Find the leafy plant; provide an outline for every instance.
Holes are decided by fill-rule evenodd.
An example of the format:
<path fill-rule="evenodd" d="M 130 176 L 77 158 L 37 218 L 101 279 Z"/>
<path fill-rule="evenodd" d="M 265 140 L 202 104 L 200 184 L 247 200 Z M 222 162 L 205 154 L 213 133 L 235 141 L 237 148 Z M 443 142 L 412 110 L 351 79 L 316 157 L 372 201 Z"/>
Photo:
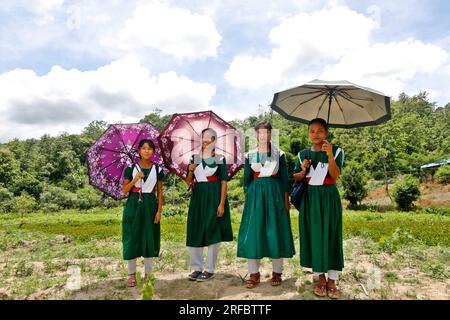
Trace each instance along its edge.
<path fill-rule="evenodd" d="M 438 181 L 439 182 L 443 184 L 449 184 L 450 182 L 450 165 L 446 164 L 448 165 L 441 165 L 438 169 L 435 174 L 435 176 Z"/>
<path fill-rule="evenodd" d="M 144 283 L 141 291 L 143 300 L 151 300 L 153 299 L 154 291 L 154 287 L 155 277 L 152 272 L 151 274 L 148 275 L 145 283 Z"/>
<path fill-rule="evenodd" d="M 405 175 L 404 179 L 399 181 L 395 183 L 394 188 L 394 198 L 400 209 L 406 211 L 413 209 L 413 202 L 417 200 L 420 196 L 419 181 L 418 179 L 410 175 Z"/>

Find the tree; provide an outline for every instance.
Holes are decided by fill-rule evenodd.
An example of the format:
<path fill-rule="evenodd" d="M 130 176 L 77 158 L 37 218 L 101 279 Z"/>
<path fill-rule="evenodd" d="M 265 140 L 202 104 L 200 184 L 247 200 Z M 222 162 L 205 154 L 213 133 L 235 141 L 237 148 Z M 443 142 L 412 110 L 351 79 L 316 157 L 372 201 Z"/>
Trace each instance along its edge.
<path fill-rule="evenodd" d="M 0 188 L 0 213 L 10 212 L 12 209 L 14 205 L 14 195 L 8 189 L 1 187 Z"/>
<path fill-rule="evenodd" d="M 10 150 L 6 149 L 0 148 L 0 186 L 4 187 L 9 188 L 20 171 L 19 160 L 15 159 L 13 154 Z"/>
<path fill-rule="evenodd" d="M 93 143 L 95 141 L 100 137 L 107 128 L 108 126 L 107 122 L 95 120 L 91 122 L 83 129 L 82 134 L 83 136 Z"/>
<path fill-rule="evenodd" d="M 150 123 L 160 131 L 166 126 L 171 118 L 172 115 L 167 115 L 161 116 L 162 110 L 157 108 L 155 108 L 152 113 L 148 114 L 144 118 L 140 120 L 140 123 Z"/>
<path fill-rule="evenodd" d="M 394 186 L 394 197 L 395 201 L 398 205 L 399 209 L 406 211 L 413 209 L 413 202 L 417 200 L 420 196 L 419 181 L 418 179 L 410 175 L 405 175 L 403 179 L 396 182 Z"/>
<path fill-rule="evenodd" d="M 366 196 L 368 192 L 366 187 L 367 183 L 367 175 L 362 165 L 355 162 L 347 162 L 344 168 L 340 177 L 341 181 L 344 191 L 343 197 L 350 202 L 350 206 L 353 208 L 357 207 Z"/>

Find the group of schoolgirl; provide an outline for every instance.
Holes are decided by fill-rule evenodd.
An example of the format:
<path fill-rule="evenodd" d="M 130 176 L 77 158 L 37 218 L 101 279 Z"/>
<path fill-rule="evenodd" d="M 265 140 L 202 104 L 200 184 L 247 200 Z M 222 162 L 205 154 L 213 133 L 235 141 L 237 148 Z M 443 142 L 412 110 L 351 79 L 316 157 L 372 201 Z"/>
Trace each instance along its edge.
<path fill-rule="evenodd" d="M 290 204 L 288 190 L 288 173 L 285 153 L 271 142 L 272 125 L 267 121 L 262 121 L 255 126 L 257 148 L 246 153 L 245 158 L 243 183 L 245 195 L 245 202 L 237 240 L 237 257 L 248 259 L 248 278 L 245 286 L 251 290 L 260 283 L 260 262 L 262 258 L 271 258 L 273 267 L 270 285 L 277 286 L 282 283 L 283 259 L 294 257 L 295 251 L 290 216 Z M 342 149 L 327 142 L 328 127 L 325 120 L 319 118 L 309 121 L 308 129 L 311 146 L 299 152 L 296 159 L 293 177 L 297 181 L 306 181 L 307 189 L 302 196 L 299 209 L 300 265 L 312 269 L 318 280 L 314 287 L 314 294 L 322 297 L 339 298 L 341 293 L 335 284 L 344 265 L 342 242 L 342 206 L 336 183 L 344 163 L 344 153 Z M 227 197 L 227 174 L 225 157 L 215 152 L 216 132 L 210 127 L 201 132 L 201 152 L 193 156 L 188 166 L 185 182 L 193 187 L 188 210 L 186 244 L 189 250 L 191 272 L 188 276 L 188 280 L 200 282 L 209 281 L 215 277 L 217 259 L 221 242 L 233 241 L 233 236 L 229 203 Z M 123 258 L 128 262 L 128 276 L 125 284 L 131 287 L 136 285 L 136 258 L 144 257 L 145 278 L 152 272 L 152 258 L 160 255 L 160 223 L 163 201 L 162 193 L 164 174 L 161 168 L 150 161 L 156 149 L 151 140 L 142 140 L 139 144 L 140 161 L 127 168 L 124 175 L 123 192 L 129 194 L 123 212 L 122 230 Z M 206 265 L 203 264 L 203 250 L 207 247 Z"/>

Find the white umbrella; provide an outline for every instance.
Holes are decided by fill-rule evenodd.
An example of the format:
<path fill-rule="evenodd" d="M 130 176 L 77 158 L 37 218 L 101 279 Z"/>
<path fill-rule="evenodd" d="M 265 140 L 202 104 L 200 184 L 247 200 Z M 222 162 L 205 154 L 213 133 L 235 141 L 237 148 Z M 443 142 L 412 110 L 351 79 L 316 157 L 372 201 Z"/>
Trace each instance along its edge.
<path fill-rule="evenodd" d="M 300 122 L 306 123 L 315 118 L 321 118 L 325 119 L 330 127 L 347 128 L 359 127 L 379 124 L 391 119 L 390 104 L 390 97 L 386 96 L 382 93 L 372 89 L 357 85 L 347 81 L 334 81 L 314 80 L 304 85 L 286 90 L 275 94 L 271 107 L 287 119 Z"/>

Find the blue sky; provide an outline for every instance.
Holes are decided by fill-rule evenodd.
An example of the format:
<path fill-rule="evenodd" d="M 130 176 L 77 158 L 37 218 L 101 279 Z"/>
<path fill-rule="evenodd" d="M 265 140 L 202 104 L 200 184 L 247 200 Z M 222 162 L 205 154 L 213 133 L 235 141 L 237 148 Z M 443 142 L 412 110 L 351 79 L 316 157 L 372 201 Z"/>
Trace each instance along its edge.
<path fill-rule="evenodd" d="M 0 84 L 2 91 L 0 98 L 0 143 L 15 138 L 38 137 L 45 133 L 54 135 L 64 131 L 78 134 L 91 120 L 104 120 L 110 123 L 136 121 L 157 107 L 168 113 L 212 109 L 227 120 L 245 117 L 258 112 L 258 105 L 267 106 L 275 92 L 319 78 L 327 80 L 348 80 L 383 92 L 395 98 L 401 91 L 412 95 L 424 89 L 439 106 L 450 102 L 450 21 L 447 16 L 450 9 L 449 1 L 374 1 L 259 1 L 215 0 L 157 1 L 17 0 L 5 0 L 0 5 Z"/>

